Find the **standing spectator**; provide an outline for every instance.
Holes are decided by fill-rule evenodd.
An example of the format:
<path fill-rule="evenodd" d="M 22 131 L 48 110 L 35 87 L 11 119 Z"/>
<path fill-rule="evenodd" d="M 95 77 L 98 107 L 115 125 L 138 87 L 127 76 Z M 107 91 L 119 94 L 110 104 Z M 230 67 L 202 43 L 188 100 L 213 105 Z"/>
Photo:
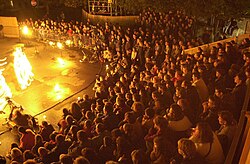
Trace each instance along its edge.
<path fill-rule="evenodd" d="M 240 73 L 236 75 L 234 79 L 235 85 L 235 86 L 232 91 L 233 92 L 231 92 L 235 99 L 236 107 L 235 111 L 232 112 L 234 115 L 237 121 L 238 120 L 239 120 L 242 108 L 243 108 L 243 104 L 245 99 L 246 91 L 247 88 L 245 82 L 245 75 L 244 73 Z"/>

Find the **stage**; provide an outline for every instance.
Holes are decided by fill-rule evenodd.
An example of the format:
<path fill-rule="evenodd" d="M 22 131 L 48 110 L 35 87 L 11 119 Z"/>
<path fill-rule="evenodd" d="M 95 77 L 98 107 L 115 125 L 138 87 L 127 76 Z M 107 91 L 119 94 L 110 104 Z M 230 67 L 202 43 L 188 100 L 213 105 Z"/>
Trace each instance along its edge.
<path fill-rule="evenodd" d="M 52 47 L 49 45 L 44 43 L 24 40 L 20 43 L 18 39 L 10 39 L 6 38 L 0 40 L 0 59 L 7 57 L 7 63 L 4 67 L 3 75 L 12 93 L 12 99 L 18 104 L 22 105 L 24 112 L 37 117 L 40 123 L 45 119 L 50 122 L 55 126 L 62 115 L 62 108 L 67 107 L 69 108 L 71 103 L 76 100 L 78 96 L 81 96 L 86 93 L 92 96 L 93 94 L 91 83 L 95 80 L 96 74 L 98 74 L 101 68 L 101 64 L 82 63 L 78 61 L 82 58 L 82 54 L 76 51 L 70 50 L 65 48 L 61 50 L 56 47 Z M 13 67 L 13 62 L 14 58 L 13 53 L 15 46 L 24 46 L 23 50 L 27 57 L 31 65 L 34 76 L 30 86 L 23 90 L 20 87 L 17 81 Z M 4 155 L 9 148 L 10 144 L 17 138 L 11 132 L 7 132 L 0 135 L 0 155 Z M 10 111 L 8 106 L 2 110 L 7 114 L 0 114 L 0 132 L 8 131 L 8 127 L 1 124 L 5 122 L 5 118 L 8 117 Z M 87 54 L 91 52 L 86 50 Z"/>

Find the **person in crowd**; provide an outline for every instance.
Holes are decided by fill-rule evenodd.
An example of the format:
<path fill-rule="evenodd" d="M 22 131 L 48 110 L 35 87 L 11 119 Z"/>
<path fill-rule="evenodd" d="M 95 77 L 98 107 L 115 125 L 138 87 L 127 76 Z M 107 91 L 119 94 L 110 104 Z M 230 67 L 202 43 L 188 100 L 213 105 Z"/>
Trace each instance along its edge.
<path fill-rule="evenodd" d="M 150 162 L 144 151 L 137 149 L 136 149 L 132 151 L 131 156 L 131 157 L 133 164 L 149 164 Z"/>
<path fill-rule="evenodd" d="M 200 101 L 202 102 L 206 101 L 209 95 L 209 92 L 207 87 L 203 79 L 201 78 L 199 73 L 198 72 L 194 72 L 196 73 L 193 73 L 192 78 L 193 79 L 193 83 L 192 85 L 196 87 L 194 88 L 196 88 L 199 95 Z"/>
<path fill-rule="evenodd" d="M 194 142 L 189 139 L 185 138 L 183 138 L 178 141 L 178 147 L 179 159 L 178 156 L 176 160 L 175 158 L 170 162 L 174 163 L 179 164 L 196 164 L 200 163 L 205 164 L 207 163 L 203 157 L 197 152 L 196 147 L 194 143 Z"/>
<path fill-rule="evenodd" d="M 245 98 L 246 92 L 246 87 L 247 89 L 245 81 L 246 79 L 245 73 L 240 73 L 238 74 L 234 77 L 235 86 L 232 91 L 233 92 L 231 92 L 235 100 L 236 107 L 234 111 L 231 112 L 235 115 L 236 120 L 240 120 L 239 119 Z"/>
<path fill-rule="evenodd" d="M 88 19 L 86 23 L 74 21 L 66 22 L 59 22 L 47 19 L 34 21 L 29 19 L 23 24 L 29 24 L 38 34 L 39 38 L 50 39 L 56 29 L 58 39 L 62 34 L 74 41 L 73 46 L 80 50 L 87 47 L 95 47 L 93 57 L 97 52 L 97 57 L 101 63 L 109 63 L 106 75 L 97 75 L 93 98 L 86 95 L 72 103 L 70 110 L 64 108 L 62 118 L 59 122 L 57 131 L 52 132 L 52 128 L 47 131 L 46 125 L 42 125 L 41 131 L 46 131 L 41 134 L 46 143 L 38 148 L 38 157 L 37 161 L 45 163 L 59 162 L 64 163 L 88 163 L 98 164 L 106 162 L 125 163 L 169 163 L 177 152 L 177 141 L 180 137 L 175 133 L 192 125 L 188 119 L 193 119 L 192 123 L 196 123 L 199 117 L 210 124 L 213 130 L 219 130 L 215 133 L 227 133 L 229 119 L 219 114 L 222 104 L 216 98 L 220 97 L 223 103 L 224 96 L 214 91 L 218 84 L 227 84 L 228 75 L 227 70 L 232 67 L 233 60 L 228 56 L 232 53 L 228 45 L 218 44 L 212 48 L 210 52 L 203 51 L 200 47 L 194 55 L 186 54 L 183 50 L 204 44 L 200 38 L 194 38 L 194 32 L 195 18 L 186 15 L 183 11 L 156 12 L 152 9 L 147 9 L 141 13 L 137 21 L 138 25 L 132 28 L 113 25 L 109 23 L 93 25 Z M 223 152 L 217 136 L 206 123 L 199 123 L 189 140 L 180 140 L 178 147 L 182 163 L 191 163 L 205 158 L 206 162 L 218 164 L 222 163 L 224 159 Z M 236 49 L 236 53 L 239 59 L 236 64 L 242 68 L 235 71 L 234 76 L 238 71 L 244 72 L 250 62 L 248 53 L 244 52 L 244 59 L 240 60 L 239 46 L 232 42 Z M 175 91 L 180 91 L 176 102 L 181 108 L 175 104 L 167 115 L 169 119 L 162 117 L 173 102 Z M 232 93 L 232 95 L 237 95 L 238 84 Z M 202 102 L 204 109 L 202 113 Z M 146 149 L 144 146 L 146 140 Z"/>
<path fill-rule="evenodd" d="M 222 145 L 223 149 L 225 155 L 227 155 L 227 153 L 231 144 L 237 128 L 237 122 L 234 118 L 232 113 L 228 111 L 222 111 L 218 113 L 218 119 L 220 126 L 220 128 L 219 129 L 215 131 L 215 133 L 218 137 Z"/>
<path fill-rule="evenodd" d="M 100 157 L 104 163 L 105 162 L 111 160 L 115 160 L 115 157 L 113 153 L 114 152 L 116 148 L 116 144 L 112 139 L 110 136 L 107 136 L 103 138 L 103 145 L 100 147 L 99 152 Z"/>
<path fill-rule="evenodd" d="M 35 143 L 31 150 L 32 150 L 32 154 L 33 153 L 36 155 L 38 155 L 38 151 L 39 147 L 44 147 L 45 141 L 43 141 L 43 139 L 41 135 L 40 134 L 36 134 L 35 137 Z"/>
<path fill-rule="evenodd" d="M 196 149 L 199 154 L 208 162 L 206 163 L 217 164 L 222 164 L 224 161 L 224 157 L 223 150 L 218 138 L 214 133 L 211 128 L 209 124 L 205 122 L 199 122 L 194 129 L 194 130 L 190 138 L 189 139 L 195 143 Z"/>
<path fill-rule="evenodd" d="M 187 116 L 184 115 L 180 106 L 176 104 L 172 104 L 166 116 L 165 115 L 166 119 L 167 117 L 168 123 L 169 128 L 175 132 L 177 140 L 183 137 L 186 137 L 187 134 L 186 134 L 188 130 L 192 127 L 192 123 L 190 121 Z"/>
<path fill-rule="evenodd" d="M 203 104 L 203 111 L 201 115 L 200 116 L 200 120 L 205 121 L 211 126 L 212 130 L 214 130 L 214 131 L 218 129 L 219 129 L 219 124 L 217 120 L 218 120 L 218 112 L 222 110 L 220 100 L 218 97 L 214 96 L 209 96 L 208 101 L 203 103 L 202 106 Z"/>
<path fill-rule="evenodd" d="M 89 160 L 82 156 L 78 156 L 80 157 L 75 158 L 73 162 L 73 164 L 90 164 Z"/>
<path fill-rule="evenodd" d="M 37 156 L 30 150 L 25 150 L 23 153 L 23 161 L 31 160 L 35 158 Z"/>
<path fill-rule="evenodd" d="M 164 138 L 160 137 L 155 137 L 153 143 L 153 149 L 151 153 L 150 154 L 151 163 L 156 164 L 160 163 L 165 164 L 169 163 L 171 158 L 176 154 L 174 147 L 171 142 Z"/>
<path fill-rule="evenodd" d="M 50 151 L 48 155 L 51 157 L 49 158 L 53 158 L 51 159 L 55 162 L 59 161 L 59 158 L 60 154 L 67 154 L 68 152 L 68 148 L 70 147 L 71 143 L 70 141 L 65 141 L 65 136 L 61 134 L 57 134 L 55 139 L 56 141 L 56 146 Z"/>
<path fill-rule="evenodd" d="M 54 127 L 46 121 L 42 121 L 41 128 L 40 126 L 40 131 L 38 132 L 42 137 L 44 141 L 49 142 L 50 140 L 49 135 L 50 137 L 50 133 L 51 135 L 53 131 L 55 131 Z"/>
<path fill-rule="evenodd" d="M 91 141 L 88 137 L 86 133 L 82 130 L 79 130 L 77 133 L 77 141 L 74 141 L 68 149 L 68 154 L 72 155 L 74 157 L 80 156 L 81 154 L 81 150 L 86 147 L 89 147 L 90 149 L 91 145 Z"/>
<path fill-rule="evenodd" d="M 20 127 L 19 126 L 18 131 L 21 135 L 19 148 L 24 151 L 27 150 L 31 150 L 32 148 L 35 144 L 35 133 L 30 129 L 25 129 L 24 127 Z"/>
<path fill-rule="evenodd" d="M 18 148 L 13 148 L 11 151 L 11 160 L 10 158 L 11 164 L 13 162 L 22 163 L 23 161 L 23 155 L 22 151 Z"/>

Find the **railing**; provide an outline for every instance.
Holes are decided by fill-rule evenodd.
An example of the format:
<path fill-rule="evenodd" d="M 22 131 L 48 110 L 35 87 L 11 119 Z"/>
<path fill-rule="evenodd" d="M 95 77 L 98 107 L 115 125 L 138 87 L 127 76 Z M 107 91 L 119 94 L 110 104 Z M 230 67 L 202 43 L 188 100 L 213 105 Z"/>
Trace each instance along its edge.
<path fill-rule="evenodd" d="M 225 162 L 225 164 L 232 164 L 236 163 L 245 164 L 248 159 L 249 162 L 250 158 L 249 156 L 250 144 L 250 134 L 249 130 L 250 126 L 250 113 L 248 108 L 249 104 L 250 96 L 250 82 L 248 79 L 247 84 L 247 89 L 245 98 L 243 106 L 241 113 L 240 119 L 238 125 L 238 127 L 233 140 L 226 159 Z M 246 123 L 247 121 L 247 125 Z"/>
<path fill-rule="evenodd" d="M 94 15 L 90 14 L 84 10 L 82 10 L 82 13 L 83 19 L 91 19 L 89 20 L 93 23 L 97 23 L 104 24 L 105 22 L 109 22 L 114 24 L 127 25 L 135 24 L 136 23 L 136 19 L 140 18 L 138 17 L 140 16 L 108 16 L 98 15 Z"/>

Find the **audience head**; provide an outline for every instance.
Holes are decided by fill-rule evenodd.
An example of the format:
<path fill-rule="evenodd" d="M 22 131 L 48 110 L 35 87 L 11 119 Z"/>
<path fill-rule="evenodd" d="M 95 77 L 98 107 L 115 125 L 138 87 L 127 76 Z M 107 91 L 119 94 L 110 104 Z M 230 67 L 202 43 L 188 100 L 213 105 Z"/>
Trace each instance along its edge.
<path fill-rule="evenodd" d="M 178 150 L 179 154 L 183 156 L 184 159 L 190 159 L 195 156 L 197 152 L 196 153 L 196 148 L 194 142 L 186 138 L 183 138 L 179 140 L 178 143 Z"/>

